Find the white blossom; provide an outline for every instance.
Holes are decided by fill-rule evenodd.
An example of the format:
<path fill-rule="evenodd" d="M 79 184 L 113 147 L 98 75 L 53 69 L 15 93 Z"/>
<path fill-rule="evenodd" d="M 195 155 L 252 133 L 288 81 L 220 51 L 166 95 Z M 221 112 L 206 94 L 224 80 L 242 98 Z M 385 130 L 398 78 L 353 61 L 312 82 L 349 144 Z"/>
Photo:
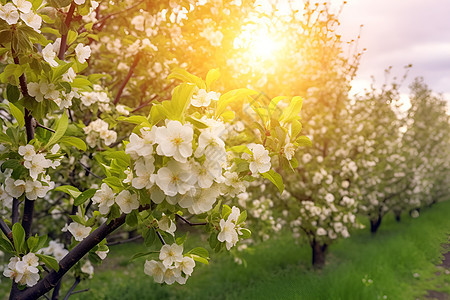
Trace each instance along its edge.
<path fill-rule="evenodd" d="M 171 120 L 167 122 L 167 126 L 159 127 L 156 133 L 156 142 L 158 143 L 157 150 L 158 155 L 164 155 L 162 156 L 173 157 L 177 161 L 184 163 L 188 160 L 186 159 L 191 156 L 193 151 L 192 146 L 193 134 L 193 130 L 191 126 L 187 125 L 183 125 L 178 121 L 173 121 Z"/>
<path fill-rule="evenodd" d="M 105 214 L 109 213 L 110 207 L 114 204 L 115 200 L 115 194 L 111 188 L 105 183 L 102 183 L 101 188 L 102 189 L 97 190 L 92 199 L 93 202 L 99 205 L 99 211 L 101 214 Z"/>
<path fill-rule="evenodd" d="M 178 261 L 178 262 L 183 260 L 183 246 L 175 244 L 169 245 L 167 244 L 162 246 L 159 257 L 163 264 L 166 268 L 170 266 L 174 263 Z"/>
<path fill-rule="evenodd" d="M 91 227 L 87 227 L 81 224 L 75 222 L 71 222 L 73 223 L 70 223 L 67 229 L 74 237 L 76 241 L 81 241 L 88 236 L 92 228 Z"/>
<path fill-rule="evenodd" d="M 76 56 L 78 61 L 83 64 L 84 63 L 85 63 L 88 58 L 89 58 L 91 54 L 91 50 L 89 46 L 84 46 L 82 45 L 84 44 L 80 43 L 76 46 L 75 50 Z"/>
<path fill-rule="evenodd" d="M 128 191 L 127 190 L 123 190 L 117 195 L 115 200 L 118 205 L 119 205 L 120 209 L 123 213 L 129 214 L 133 210 L 138 208 L 139 206 L 139 202 L 136 194 L 132 194 Z"/>
<path fill-rule="evenodd" d="M 27 25 L 32 28 L 37 32 L 39 33 L 41 32 L 40 30 L 42 23 L 42 17 L 35 13 L 31 11 L 30 12 L 23 14 L 20 16 L 21 18 L 26 24 Z"/>
<path fill-rule="evenodd" d="M 259 144 L 252 144 L 248 145 L 248 147 L 252 152 L 252 159 L 251 157 L 249 168 L 252 173 L 253 174 L 264 173 L 269 171 L 271 167 L 271 162 L 269 154 L 269 151 L 265 149 L 263 145 Z"/>
<path fill-rule="evenodd" d="M 19 14 L 16 7 L 11 3 L 6 3 L 5 5 L 1 5 L 0 3 L 0 19 L 2 19 L 6 21 L 9 25 L 12 25 L 17 23 L 19 19 Z"/>

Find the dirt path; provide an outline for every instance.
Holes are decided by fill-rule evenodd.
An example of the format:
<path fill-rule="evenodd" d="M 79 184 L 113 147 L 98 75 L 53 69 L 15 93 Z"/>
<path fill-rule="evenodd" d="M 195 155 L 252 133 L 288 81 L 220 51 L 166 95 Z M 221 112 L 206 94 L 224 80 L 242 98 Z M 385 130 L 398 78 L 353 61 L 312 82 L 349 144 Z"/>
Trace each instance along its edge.
<path fill-rule="evenodd" d="M 435 275 L 439 276 L 443 273 L 448 274 L 450 273 L 450 244 L 446 245 L 444 245 L 444 249 L 448 251 L 444 254 L 444 258 L 442 264 L 438 265 L 439 271 L 435 273 L 437 274 Z M 450 300 L 450 295 L 447 293 L 431 290 L 427 290 L 428 294 L 424 297 L 427 299 L 446 300 Z"/>

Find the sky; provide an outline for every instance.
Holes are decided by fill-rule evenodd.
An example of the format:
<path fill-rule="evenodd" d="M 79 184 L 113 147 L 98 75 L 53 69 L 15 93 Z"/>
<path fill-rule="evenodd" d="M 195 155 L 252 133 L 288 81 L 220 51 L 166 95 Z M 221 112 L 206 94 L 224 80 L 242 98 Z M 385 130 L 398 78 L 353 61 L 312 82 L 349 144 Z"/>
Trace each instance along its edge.
<path fill-rule="evenodd" d="M 360 49 L 367 48 L 361 59 L 360 66 L 354 84 L 354 92 L 358 91 L 372 82 L 371 76 L 375 76 L 377 86 L 381 86 L 384 81 L 384 69 L 392 65 L 394 75 L 401 77 L 404 73 L 404 66 L 409 64 L 413 65 L 401 90 L 405 98 L 408 93 L 408 86 L 415 77 L 420 76 L 424 77 L 425 81 L 434 92 L 442 93 L 450 104 L 450 0 L 348 0 L 343 10 L 340 18 L 341 24 L 340 30 L 345 40 L 350 40 L 358 36 L 360 30 L 359 26 L 364 24 L 359 43 Z M 333 4 L 343 2 L 338 0 L 332 0 Z"/>

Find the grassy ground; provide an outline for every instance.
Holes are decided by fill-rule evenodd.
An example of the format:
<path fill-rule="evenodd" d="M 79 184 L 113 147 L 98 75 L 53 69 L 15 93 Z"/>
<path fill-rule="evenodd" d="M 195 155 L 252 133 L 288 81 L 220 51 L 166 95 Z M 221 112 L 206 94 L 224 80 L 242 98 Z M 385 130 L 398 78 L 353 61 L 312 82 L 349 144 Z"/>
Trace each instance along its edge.
<path fill-rule="evenodd" d="M 450 200 L 436 205 L 423 211 L 421 216 L 416 220 L 404 215 L 401 223 L 396 223 L 390 215 L 386 217 L 376 236 L 371 236 L 367 229 L 357 232 L 349 239 L 338 242 L 330 247 L 327 259 L 328 263 L 322 271 L 316 271 L 310 268 L 311 253 L 308 245 L 296 245 L 287 233 L 259 245 L 254 252 L 245 254 L 248 266 L 236 265 L 231 257 L 224 255 L 213 258 L 209 266 L 198 265 L 186 285 L 161 286 L 143 273 L 143 259 L 129 263 L 129 258 L 135 253 L 143 250 L 139 244 L 118 245 L 111 249 L 111 254 L 96 273 L 94 279 L 88 282 L 83 282 L 77 289 L 91 288 L 89 292 L 72 296 L 76 299 L 280 299 L 422 299 L 428 290 L 441 291 L 450 294 L 450 275 L 443 273 L 436 277 L 437 265 L 441 262 L 443 249 L 442 244 L 449 243 L 450 227 Z"/>

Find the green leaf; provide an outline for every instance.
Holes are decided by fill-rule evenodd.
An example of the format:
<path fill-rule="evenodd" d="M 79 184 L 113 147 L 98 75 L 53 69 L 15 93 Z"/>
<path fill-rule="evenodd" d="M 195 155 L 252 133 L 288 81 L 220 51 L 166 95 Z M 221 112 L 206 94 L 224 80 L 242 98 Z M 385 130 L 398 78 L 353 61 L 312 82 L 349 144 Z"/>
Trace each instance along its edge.
<path fill-rule="evenodd" d="M 28 170 L 23 166 L 19 160 L 13 159 L 8 159 L 2 164 L 0 169 L 3 173 L 6 169 L 10 169 L 13 170 L 11 176 L 16 179 L 20 178 L 23 173 L 28 172 Z"/>
<path fill-rule="evenodd" d="M 145 232 L 144 236 L 144 243 L 146 247 L 150 247 L 154 242 L 156 238 L 156 232 L 154 228 L 152 227 Z"/>
<path fill-rule="evenodd" d="M 197 128 L 200 129 L 204 129 L 210 127 L 207 124 L 200 120 L 196 118 L 189 116 L 187 118 L 186 116 L 186 121 L 190 122 L 192 124 Z"/>
<path fill-rule="evenodd" d="M 20 96 L 20 92 L 18 87 L 14 85 L 8 84 L 6 90 L 7 100 L 10 102 L 15 102 L 19 100 Z"/>
<path fill-rule="evenodd" d="M 79 138 L 66 136 L 64 136 L 60 138 L 59 143 L 64 144 L 71 146 L 73 146 L 80 150 L 85 151 L 86 151 L 87 148 L 85 142 Z"/>
<path fill-rule="evenodd" d="M 299 113 L 301 111 L 303 100 L 301 97 L 297 96 L 293 98 L 289 104 L 289 106 L 285 109 L 280 117 L 280 122 L 285 122 L 285 123 L 300 119 Z"/>
<path fill-rule="evenodd" d="M 243 229 L 240 229 L 241 234 L 242 232 L 242 239 L 246 239 L 251 237 L 251 232 L 250 230 L 246 228 L 241 228 Z"/>
<path fill-rule="evenodd" d="M 24 114 L 21 109 L 20 109 L 16 106 L 10 102 L 9 104 L 10 110 L 10 111 L 13 116 L 17 121 L 20 127 L 22 127 L 25 125 Z"/>
<path fill-rule="evenodd" d="M 177 238 L 176 239 L 176 244 L 180 245 L 184 244 L 185 240 L 186 241 L 188 234 L 188 232 L 185 232 L 187 233 L 182 236 Z"/>
<path fill-rule="evenodd" d="M 19 84 L 19 77 L 23 74 L 24 70 L 24 66 L 23 66 L 16 64 L 8 64 L 0 75 L 0 81 L 4 83 L 6 83 L 14 78 L 15 82 L 15 83 Z"/>
<path fill-rule="evenodd" d="M 36 254 L 36 256 L 38 256 L 40 260 L 42 260 L 48 268 L 50 268 L 56 271 L 59 271 L 59 265 L 57 261 L 54 257 L 42 254 Z"/>
<path fill-rule="evenodd" d="M 271 170 L 265 173 L 261 173 L 261 176 L 264 178 L 268 179 L 273 183 L 274 183 L 280 192 L 281 193 L 282 193 L 284 189 L 284 184 L 281 175 L 274 171 L 275 170 Z"/>
<path fill-rule="evenodd" d="M 28 250 L 29 248 L 31 252 L 37 245 L 39 241 L 39 239 L 36 234 L 36 236 L 30 236 L 27 240 Z"/>
<path fill-rule="evenodd" d="M 68 117 L 66 113 L 63 113 L 57 125 L 55 133 L 52 135 L 46 146 L 46 148 L 47 148 L 58 142 L 65 133 L 67 129 L 68 125 Z"/>
<path fill-rule="evenodd" d="M 208 259 L 209 259 L 209 253 L 205 248 L 201 247 L 196 247 L 189 251 L 187 254 L 191 254 Z"/>
<path fill-rule="evenodd" d="M 193 259 L 198 262 L 208 265 L 209 264 L 208 260 L 204 258 L 197 255 L 191 255 L 192 259 Z"/>
<path fill-rule="evenodd" d="M 211 90 L 211 86 L 217 81 L 220 76 L 221 75 L 219 70 L 217 69 L 212 69 L 207 73 L 206 80 L 206 86 L 208 90 Z"/>
<path fill-rule="evenodd" d="M 82 216 L 76 215 L 69 215 L 70 218 L 75 222 L 81 224 L 85 226 L 86 220 L 81 217 Z"/>
<path fill-rule="evenodd" d="M 143 123 L 145 123 L 143 124 L 151 128 L 151 125 L 147 118 L 143 116 L 137 116 L 137 115 L 135 116 L 127 117 L 121 116 L 116 119 L 119 121 L 121 121 L 139 125 Z"/>
<path fill-rule="evenodd" d="M 78 206 L 82 204 L 88 200 L 89 199 L 93 197 L 97 190 L 95 189 L 90 189 L 83 191 L 79 196 L 75 198 L 73 205 Z"/>
<path fill-rule="evenodd" d="M 111 188 L 117 192 L 123 190 L 123 186 L 122 182 L 119 178 L 111 176 L 104 179 L 103 180 L 104 183 L 108 184 Z"/>
<path fill-rule="evenodd" d="M 53 69 L 52 70 L 52 81 L 55 81 L 64 75 L 70 68 L 75 63 L 71 62 L 70 63 L 66 63 L 59 66 Z"/>
<path fill-rule="evenodd" d="M 243 88 L 244 89 L 238 89 L 230 91 L 222 95 L 219 99 L 216 110 L 215 115 L 217 117 L 224 113 L 227 107 L 232 104 L 236 102 L 243 102 L 243 100 L 245 100 L 250 96 L 258 94 L 257 92 L 252 90 Z"/>
<path fill-rule="evenodd" d="M 171 73 L 168 77 L 169 81 L 171 79 L 176 79 L 180 80 L 184 82 L 191 83 L 195 84 L 199 89 L 204 89 L 206 88 L 205 84 L 202 79 L 196 76 L 191 74 L 185 70 L 180 68 L 174 68 Z"/>
<path fill-rule="evenodd" d="M 138 220 L 137 213 L 136 211 L 132 211 L 131 213 L 126 216 L 126 220 L 125 220 L 127 225 L 133 228 L 138 225 Z"/>
<path fill-rule="evenodd" d="M 74 199 L 78 197 L 81 193 L 77 188 L 69 185 L 65 185 L 57 187 L 53 190 L 58 191 L 60 191 L 65 193 L 69 195 Z"/>
<path fill-rule="evenodd" d="M 135 254 L 130 260 L 130 262 L 138 258 L 150 255 L 151 254 L 155 254 L 160 252 L 157 251 L 151 251 L 147 252 L 143 253 L 143 252 Z"/>
<path fill-rule="evenodd" d="M 240 224 L 246 221 L 247 217 L 247 212 L 245 211 L 243 211 L 239 216 L 236 224 Z"/>
<path fill-rule="evenodd" d="M 0 249 L 1 249 L 5 252 L 14 253 L 14 248 L 9 239 L 6 239 L 1 236 L 0 237 Z"/>
<path fill-rule="evenodd" d="M 232 210 L 228 205 L 223 205 L 222 210 L 222 217 L 224 220 L 231 214 Z"/>
<path fill-rule="evenodd" d="M 312 142 L 309 137 L 305 136 L 300 136 L 296 141 L 296 142 L 298 145 L 299 146 L 303 146 L 310 147 L 312 146 Z"/>
<path fill-rule="evenodd" d="M 17 223 L 14 224 L 12 228 L 13 238 L 14 244 L 16 251 L 21 253 L 25 252 L 25 232 L 21 224 L 17 222 Z"/>
<path fill-rule="evenodd" d="M 182 121 L 186 110 L 190 103 L 190 101 L 195 90 L 195 86 L 191 84 L 185 83 L 176 87 L 173 92 L 171 101 L 164 101 L 168 104 L 170 104 L 168 108 L 169 108 L 171 115 L 171 119 L 179 120 Z"/>
<path fill-rule="evenodd" d="M 69 31 L 67 35 L 67 45 L 71 45 L 76 39 L 78 37 L 78 33 L 76 31 L 70 30 Z"/>

